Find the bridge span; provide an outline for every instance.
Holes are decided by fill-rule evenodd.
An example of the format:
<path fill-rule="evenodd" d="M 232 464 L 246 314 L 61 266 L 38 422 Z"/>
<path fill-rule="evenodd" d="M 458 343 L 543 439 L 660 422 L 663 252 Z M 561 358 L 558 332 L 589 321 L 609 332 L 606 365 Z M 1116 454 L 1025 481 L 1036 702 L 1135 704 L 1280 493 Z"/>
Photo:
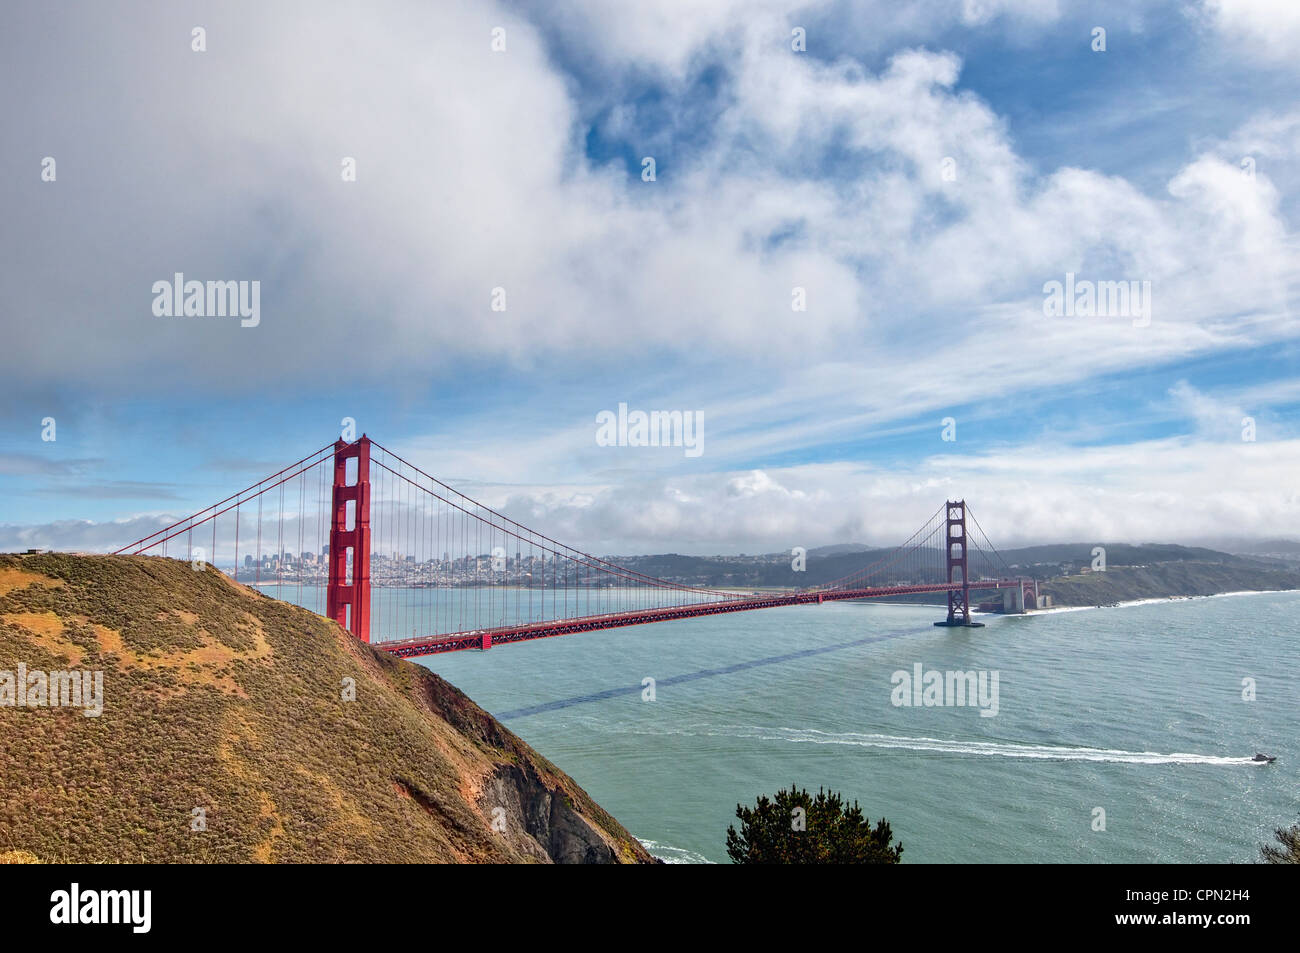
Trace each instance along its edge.
<path fill-rule="evenodd" d="M 262 587 L 297 587 L 300 604 L 314 592 L 319 610 L 363 641 L 403 658 L 498 646 L 550 637 L 728 613 L 829 602 L 947 593 L 947 614 L 936 625 L 979 626 L 970 613 L 970 591 L 1002 590 L 1011 612 L 1037 606 L 1035 582 L 1015 575 L 988 539 L 964 500 L 947 501 L 905 542 L 847 576 L 819 585 L 785 590 L 751 591 L 695 586 L 679 580 L 654 577 L 559 542 L 459 492 L 363 435 L 355 441 L 339 440 L 227 498 L 117 550 L 121 553 L 172 556 L 207 566 L 229 558 L 236 577 Z M 403 593 L 403 598 L 374 599 L 374 591 Z"/>

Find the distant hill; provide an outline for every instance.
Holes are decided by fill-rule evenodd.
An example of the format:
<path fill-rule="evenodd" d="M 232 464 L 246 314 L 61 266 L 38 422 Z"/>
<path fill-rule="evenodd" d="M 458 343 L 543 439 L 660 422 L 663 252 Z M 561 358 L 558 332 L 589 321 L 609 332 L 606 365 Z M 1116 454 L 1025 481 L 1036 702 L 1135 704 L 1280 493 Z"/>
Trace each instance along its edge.
<path fill-rule="evenodd" d="M 856 571 L 889 551 L 862 549 L 818 557 L 811 551 L 807 554 L 803 572 L 793 569 L 794 557 L 789 553 L 766 554 L 757 556 L 728 556 L 706 557 L 671 554 L 647 556 L 618 556 L 614 560 L 626 568 L 671 581 L 693 585 L 744 588 L 795 588 L 820 584 Z"/>
<path fill-rule="evenodd" d="M 241 586 L 209 566 L 204 572 L 169 558 L 44 555 L 0 557 L 0 679 L 23 663 L 29 670 L 103 670 L 103 713 L 93 718 L 69 708 L 0 706 L 0 860 L 62 862 L 653 862 L 639 843 L 569 778 L 435 673 L 363 645 L 327 619 Z M 206 831 L 192 831 L 196 807 L 205 812 Z M 342 699 L 345 678 L 355 683 L 355 701 Z"/>
<path fill-rule="evenodd" d="M 1202 596 L 1228 592 L 1300 589 L 1300 571 L 1261 570 L 1247 566 L 1185 561 L 1172 561 L 1152 564 L 1141 568 L 1112 567 L 1105 571 L 1053 579 L 1040 585 L 1040 593 L 1051 595 L 1058 606 L 1095 606 L 1142 599 L 1176 596 Z"/>
<path fill-rule="evenodd" d="M 1300 541 L 1284 539 L 1229 539 L 1215 541 L 1207 545 L 1233 553 L 1244 554 L 1271 554 L 1276 553 L 1300 556 Z"/>
<path fill-rule="evenodd" d="M 849 554 L 867 552 L 872 548 L 862 544 L 851 543 L 849 544 L 838 544 L 816 547 L 807 551 L 808 557 L 819 558 Z"/>
<path fill-rule="evenodd" d="M 1249 558 L 1201 547 L 1190 547 L 1172 544 L 1136 544 L 1096 542 L 1043 545 L 1001 551 L 1008 564 L 1018 564 L 1022 566 L 1067 564 L 1076 567 L 1091 566 L 1093 549 L 1099 546 L 1105 550 L 1107 564 L 1113 566 L 1135 566 L 1166 562 L 1193 561 L 1208 563 L 1246 565 L 1255 563 Z"/>
<path fill-rule="evenodd" d="M 1256 558 L 1261 560 L 1293 567 L 1300 567 L 1300 541 L 1281 539 L 1257 540 L 1234 539 L 1212 542 L 1213 547 L 1234 554 Z"/>
<path fill-rule="evenodd" d="M 1202 595 L 1241 590 L 1274 590 L 1300 588 L 1300 575 L 1295 564 L 1262 556 L 1233 554 L 1207 548 L 1165 544 L 1063 543 L 1013 549 L 1001 552 L 1012 574 L 1040 580 L 1042 592 L 1052 594 L 1060 605 L 1088 605 L 1176 595 Z M 618 557 L 620 565 L 682 584 L 735 588 L 798 588 L 823 585 L 853 574 L 893 552 L 889 549 L 870 549 L 852 544 L 808 551 L 804 572 L 795 572 L 790 554 L 781 553 L 742 557 L 704 557 L 673 555 Z M 1090 574 L 1095 546 L 1105 548 L 1107 573 Z M 923 595 L 907 601 L 931 602 L 943 600 Z M 937 572 L 930 581 L 941 581 Z"/>

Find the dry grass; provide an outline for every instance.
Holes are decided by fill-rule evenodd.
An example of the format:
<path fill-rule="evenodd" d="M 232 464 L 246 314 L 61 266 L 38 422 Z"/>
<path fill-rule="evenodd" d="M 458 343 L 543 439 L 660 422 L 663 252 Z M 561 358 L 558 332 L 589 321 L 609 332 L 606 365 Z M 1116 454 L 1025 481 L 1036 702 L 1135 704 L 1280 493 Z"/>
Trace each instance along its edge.
<path fill-rule="evenodd" d="M 33 585 L 48 587 L 62 586 L 62 580 L 11 566 L 0 568 L 0 598 L 16 589 L 23 589 Z"/>
<path fill-rule="evenodd" d="M 20 612 L 10 613 L 0 616 L 0 622 L 24 631 L 35 643 L 63 661 L 70 667 L 79 667 L 87 651 L 82 646 L 65 637 L 66 626 L 63 620 L 53 612 L 48 610 L 43 612 Z"/>
<path fill-rule="evenodd" d="M 19 850 L 11 851 L 0 852 L 0 865 L 9 864 L 41 864 L 42 862 L 37 856 L 27 851 Z"/>
<path fill-rule="evenodd" d="M 212 570 L 195 572 L 188 563 L 158 558 L 43 555 L 0 558 L 0 669 L 77 667 L 104 670 L 104 714 L 94 719 L 68 710 L 0 708 L 0 840 L 11 856 L 78 862 L 507 862 L 536 860 L 538 844 L 493 833 L 478 800 L 487 779 L 504 764 L 526 765 L 531 777 L 590 821 L 621 860 L 647 860 L 639 845 L 574 783 L 437 675 L 364 646 L 324 618 L 262 595 Z M 206 809 L 207 831 L 191 831 L 191 811 Z M 356 681 L 356 701 L 341 700 L 341 680 Z"/>

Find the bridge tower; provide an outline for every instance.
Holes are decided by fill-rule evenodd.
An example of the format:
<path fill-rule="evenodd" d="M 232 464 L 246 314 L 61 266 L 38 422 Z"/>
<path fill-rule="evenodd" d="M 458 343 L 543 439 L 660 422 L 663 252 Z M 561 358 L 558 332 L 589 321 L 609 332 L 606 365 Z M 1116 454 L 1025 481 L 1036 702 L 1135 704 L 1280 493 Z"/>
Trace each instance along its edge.
<path fill-rule="evenodd" d="M 966 524 L 966 509 L 964 500 L 946 502 L 946 524 L 945 528 L 946 548 L 947 582 L 951 586 L 960 581 L 961 589 L 948 589 L 948 611 L 946 621 L 934 623 L 941 626 L 983 627 L 983 623 L 971 621 L 969 603 L 970 581 L 968 571 L 968 554 Z"/>
<path fill-rule="evenodd" d="M 370 642 L 369 631 L 371 596 L 370 575 L 370 549 L 371 545 L 369 468 L 371 441 L 364 435 L 352 445 L 339 438 L 334 447 L 334 478 L 332 498 L 333 515 L 330 526 L 327 593 L 327 614 L 363 642 Z M 348 483 L 348 461 L 357 460 L 355 482 Z M 349 529 L 349 506 L 350 502 L 352 521 Z"/>

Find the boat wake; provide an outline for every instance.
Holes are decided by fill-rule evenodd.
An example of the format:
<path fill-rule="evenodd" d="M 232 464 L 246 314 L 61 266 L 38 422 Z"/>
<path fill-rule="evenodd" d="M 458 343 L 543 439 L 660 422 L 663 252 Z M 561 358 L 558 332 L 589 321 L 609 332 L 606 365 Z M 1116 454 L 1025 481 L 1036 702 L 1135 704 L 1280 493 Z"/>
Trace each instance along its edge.
<path fill-rule="evenodd" d="M 1169 753 L 1055 745 L 976 741 L 891 735 L 874 733 L 824 732 L 820 730 L 755 726 L 702 726 L 667 733 L 706 736 L 740 738 L 801 744 L 815 744 L 915 751 L 964 756 L 979 756 L 1058 761 L 1078 761 L 1152 765 L 1175 764 L 1229 766 L 1259 766 L 1251 757 L 1230 757 L 1191 753 Z"/>

